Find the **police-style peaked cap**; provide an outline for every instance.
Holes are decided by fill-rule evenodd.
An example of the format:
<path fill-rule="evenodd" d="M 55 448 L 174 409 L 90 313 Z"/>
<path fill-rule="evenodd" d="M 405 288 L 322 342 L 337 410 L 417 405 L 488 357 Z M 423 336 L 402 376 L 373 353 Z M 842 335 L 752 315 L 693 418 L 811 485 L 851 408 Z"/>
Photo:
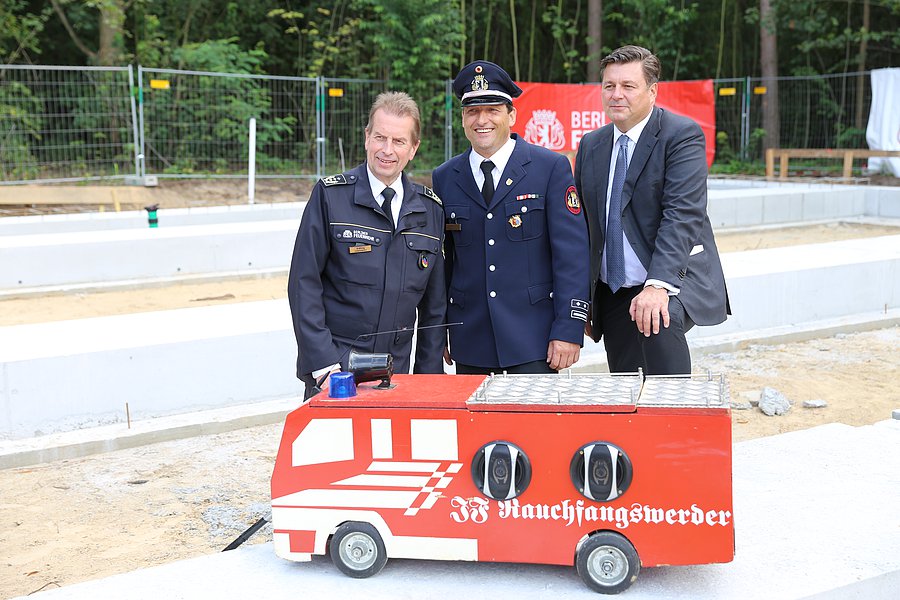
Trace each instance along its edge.
<path fill-rule="evenodd" d="M 491 62 L 481 60 L 470 63 L 461 69 L 453 82 L 453 91 L 461 101 L 462 106 L 506 104 L 521 95 L 522 91 L 503 68 Z"/>

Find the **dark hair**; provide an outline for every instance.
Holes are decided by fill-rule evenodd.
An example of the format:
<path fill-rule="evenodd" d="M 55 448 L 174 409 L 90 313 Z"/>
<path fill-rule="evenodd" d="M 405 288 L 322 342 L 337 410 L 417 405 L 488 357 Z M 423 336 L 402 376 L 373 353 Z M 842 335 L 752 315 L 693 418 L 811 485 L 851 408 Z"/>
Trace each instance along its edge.
<path fill-rule="evenodd" d="M 640 62 L 648 86 L 658 82 L 660 77 L 661 67 L 659 59 L 651 52 L 645 48 L 633 45 L 627 45 L 616 49 L 600 61 L 600 73 L 601 81 L 606 67 L 610 64 L 621 64 L 635 62 Z"/>
<path fill-rule="evenodd" d="M 383 92 L 377 96 L 371 107 L 369 114 L 368 122 L 365 129 L 367 133 L 371 132 L 373 117 L 376 111 L 380 109 L 389 114 L 399 117 L 410 117 L 414 120 L 413 133 L 413 145 L 419 142 L 421 129 L 420 120 L 420 113 L 417 104 L 409 95 L 404 92 Z"/>

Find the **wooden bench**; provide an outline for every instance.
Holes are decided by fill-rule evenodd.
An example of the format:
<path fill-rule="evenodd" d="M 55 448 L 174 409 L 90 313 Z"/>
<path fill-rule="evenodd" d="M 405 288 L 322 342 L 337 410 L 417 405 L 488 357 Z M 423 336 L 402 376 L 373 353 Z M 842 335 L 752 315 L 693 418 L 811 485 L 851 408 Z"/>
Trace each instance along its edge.
<path fill-rule="evenodd" d="M 851 178 L 853 160 L 859 158 L 884 157 L 900 157 L 900 151 L 857 149 L 766 149 L 766 177 L 770 179 L 774 178 L 775 157 L 779 158 L 779 179 L 788 179 L 788 162 L 790 158 L 843 159 L 842 178 Z"/>

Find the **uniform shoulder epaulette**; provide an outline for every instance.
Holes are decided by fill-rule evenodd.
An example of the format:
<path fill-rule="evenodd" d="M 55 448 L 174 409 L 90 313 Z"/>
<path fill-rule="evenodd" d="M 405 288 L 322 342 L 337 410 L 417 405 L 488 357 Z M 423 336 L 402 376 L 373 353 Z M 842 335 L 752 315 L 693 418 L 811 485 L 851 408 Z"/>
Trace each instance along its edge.
<path fill-rule="evenodd" d="M 434 191 L 429 187 L 422 185 L 418 185 L 420 193 L 431 199 L 437 203 L 437 204 L 442 206 L 442 201 Z"/>
<path fill-rule="evenodd" d="M 355 175 L 348 176 L 344 174 L 337 174 L 326 177 L 322 179 L 322 183 L 326 186 L 343 185 L 355 184 L 357 179 Z"/>

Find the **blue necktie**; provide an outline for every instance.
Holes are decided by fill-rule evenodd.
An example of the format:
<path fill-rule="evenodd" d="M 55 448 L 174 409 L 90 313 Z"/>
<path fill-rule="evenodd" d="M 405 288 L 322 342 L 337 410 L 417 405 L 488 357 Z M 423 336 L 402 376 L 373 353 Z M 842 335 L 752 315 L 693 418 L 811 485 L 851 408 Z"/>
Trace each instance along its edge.
<path fill-rule="evenodd" d="M 627 168 L 627 150 L 628 136 L 620 135 L 618 142 L 618 152 L 610 196 L 605 243 L 605 247 L 607 266 L 607 284 L 614 293 L 620 289 L 625 283 L 625 271 L 623 241 L 622 212 L 622 194 Z"/>

